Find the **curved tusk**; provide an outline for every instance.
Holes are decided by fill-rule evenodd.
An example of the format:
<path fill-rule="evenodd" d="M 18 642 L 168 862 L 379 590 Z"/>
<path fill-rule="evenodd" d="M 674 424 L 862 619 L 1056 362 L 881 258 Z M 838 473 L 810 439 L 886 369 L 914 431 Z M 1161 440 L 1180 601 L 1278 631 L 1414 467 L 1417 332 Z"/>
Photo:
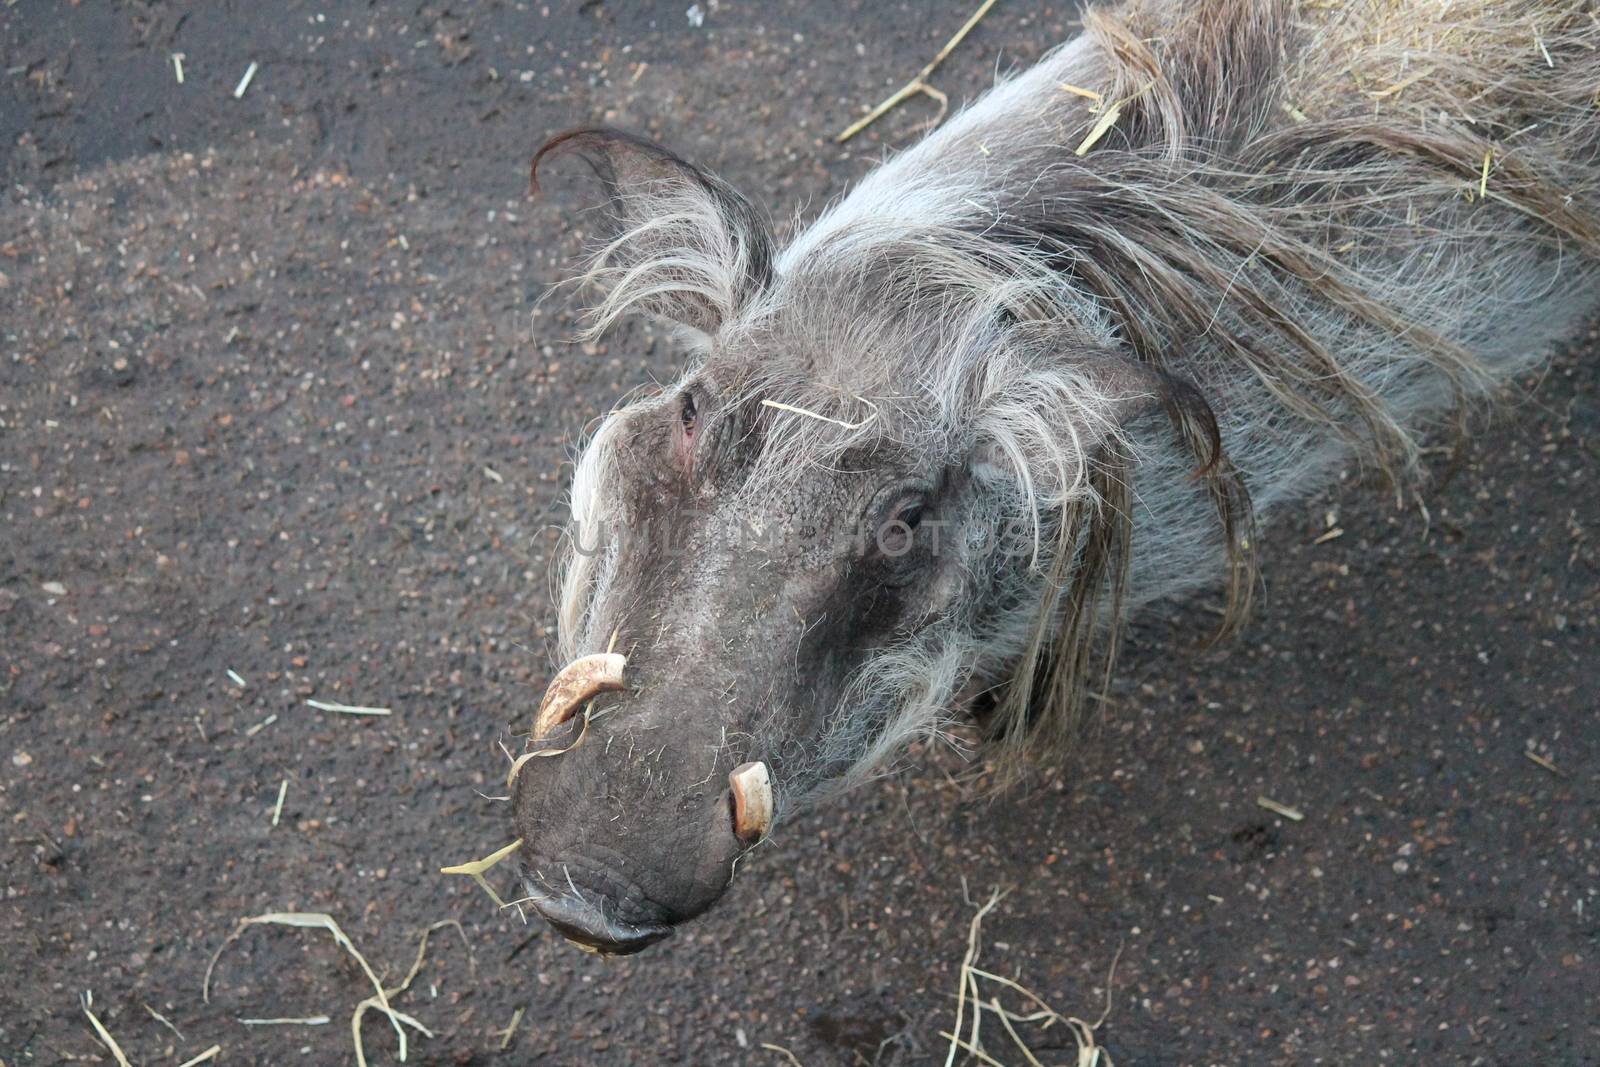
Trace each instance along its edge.
<path fill-rule="evenodd" d="M 773 802 L 770 775 L 764 762 L 750 762 L 737 767 L 728 775 L 733 804 L 734 832 L 741 840 L 752 843 L 764 838 L 771 826 L 773 815 Z"/>
<path fill-rule="evenodd" d="M 580 657 L 563 668 L 552 681 L 537 713 L 533 733 L 534 740 L 540 739 L 552 729 L 570 719 L 582 704 L 600 693 L 625 689 L 624 670 L 626 659 L 623 655 L 609 652 Z"/>

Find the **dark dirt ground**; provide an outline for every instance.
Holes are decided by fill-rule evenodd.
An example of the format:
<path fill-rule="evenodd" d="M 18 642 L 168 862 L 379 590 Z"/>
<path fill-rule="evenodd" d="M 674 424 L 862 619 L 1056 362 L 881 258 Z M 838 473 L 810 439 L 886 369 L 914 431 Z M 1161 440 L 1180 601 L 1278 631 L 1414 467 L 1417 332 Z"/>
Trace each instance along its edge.
<path fill-rule="evenodd" d="M 0 10 L 0 822 L 0 1062 L 111 1061 L 78 1008 L 81 990 L 136 1063 L 176 1063 L 220 1043 L 220 1063 L 350 1062 L 349 1012 L 370 989 L 324 934 L 251 931 L 223 955 L 208 1005 L 201 974 L 238 917 L 279 910 L 327 910 L 391 979 L 404 971 L 425 925 L 459 918 L 476 959 L 446 930 L 400 1005 L 436 1032 L 412 1044 L 411 1063 L 787 1064 L 824 1065 L 941 1063 L 972 906 L 996 885 L 1012 889 L 985 922 L 981 964 L 1021 979 L 1065 1012 L 1095 1019 L 1118 1064 L 1600 1064 L 1600 545 L 1600 355 L 1594 329 L 1458 449 L 1440 447 L 1422 508 L 1352 483 L 1284 514 L 1263 546 L 1269 594 L 1242 638 L 1207 652 L 1205 597 L 1140 625 L 1104 724 L 1076 761 L 1030 791 L 989 802 L 965 795 L 933 760 L 781 829 L 713 914 L 647 954 L 613 963 L 584 956 L 436 868 L 485 854 L 508 839 L 505 809 L 489 801 L 504 770 L 493 740 L 532 709 L 551 670 L 548 562 L 570 450 L 585 421 L 677 357 L 642 326 L 572 348 L 573 298 L 542 298 L 579 251 L 587 191 L 574 175 L 538 204 L 523 197 L 529 153 L 551 131 L 598 119 L 660 136 L 787 215 L 836 194 L 929 113 L 915 101 L 843 151 L 829 135 L 920 67 L 968 13 L 967 3 L 709 4 L 698 28 L 677 3 L 109 4 L 19 0 Z M 1005 0 L 935 78 L 959 100 L 1068 32 L 1072 10 Z M 393 706 L 389 718 L 333 716 L 303 698 Z M 372 1014 L 364 1030 L 375 1063 L 393 1062 L 394 1035 Z M 1057 1028 L 1031 1032 L 1043 1062 L 1075 1062 Z M 331 1015 L 328 1026 L 243 1027 L 239 1017 Z M 990 1021 L 983 1042 L 1002 1063 L 1024 1062 Z M 1263 793 L 1306 813 L 1292 823 L 1256 805 Z M 231 93 L 251 59 L 261 65 L 243 100 Z"/>

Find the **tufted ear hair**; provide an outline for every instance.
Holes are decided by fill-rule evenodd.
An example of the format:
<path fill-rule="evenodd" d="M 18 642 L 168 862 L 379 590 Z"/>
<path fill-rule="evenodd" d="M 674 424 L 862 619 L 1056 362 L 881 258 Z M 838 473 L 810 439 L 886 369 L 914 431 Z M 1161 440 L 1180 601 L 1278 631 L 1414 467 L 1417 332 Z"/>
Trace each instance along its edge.
<path fill-rule="evenodd" d="M 1160 367 L 1108 350 L 1056 363 L 1034 375 L 1032 385 L 1055 379 L 1056 387 L 1030 396 L 1036 418 L 1002 417 L 975 459 L 990 468 L 984 475 L 1019 483 L 1026 477 L 1037 538 L 1046 542 L 1035 555 L 1046 579 L 1031 636 L 1016 662 L 1010 683 L 997 692 L 985 723 L 991 737 L 1020 751 L 1059 751 L 1072 742 L 1087 694 L 1107 683 L 1118 649 L 1123 603 L 1132 556 L 1135 501 L 1132 478 L 1135 466 L 1151 458 L 1153 438 L 1140 432 L 1141 448 L 1135 453 L 1135 423 L 1160 436 L 1163 422 L 1171 429 L 1172 474 L 1187 468 L 1193 482 L 1214 507 L 1231 572 L 1223 631 L 1239 622 L 1248 608 L 1254 577 L 1251 505 L 1243 480 L 1226 455 L 1215 413 L 1198 388 Z M 1060 471 L 1075 466 L 1078 477 L 1063 489 Z M 1149 507 L 1152 488 L 1146 485 L 1140 506 Z"/>
<path fill-rule="evenodd" d="M 596 252 L 585 277 L 607 292 L 594 312 L 588 332 L 598 333 L 634 306 L 708 338 L 758 296 L 771 280 L 775 245 L 768 222 L 750 202 L 725 182 L 652 142 L 618 130 L 596 127 L 571 130 L 549 139 L 534 156 L 530 174 L 532 193 L 539 195 L 539 166 L 550 159 L 571 153 L 585 160 L 600 180 L 608 197 L 609 237 Z"/>

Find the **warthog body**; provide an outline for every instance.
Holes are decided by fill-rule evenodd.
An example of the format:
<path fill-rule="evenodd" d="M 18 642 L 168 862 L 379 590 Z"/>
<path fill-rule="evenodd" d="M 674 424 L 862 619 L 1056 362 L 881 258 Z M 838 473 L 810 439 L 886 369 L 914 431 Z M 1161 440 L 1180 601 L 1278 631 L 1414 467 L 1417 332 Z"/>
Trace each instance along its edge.
<path fill-rule="evenodd" d="M 1084 32 L 873 173 L 780 250 L 763 216 L 725 184 L 658 147 L 606 130 L 578 130 L 550 141 L 534 165 L 567 151 L 587 158 L 607 188 L 616 229 L 588 275 L 607 292 L 593 319 L 597 331 L 631 309 L 673 322 L 695 355 L 682 381 L 609 413 L 586 445 L 572 486 L 572 552 L 559 612 L 563 656 L 613 653 L 577 671 L 624 671 L 542 710 L 545 732 L 513 778 L 513 806 L 528 897 L 568 937 L 608 952 L 634 951 L 704 910 L 724 892 L 740 851 L 796 805 L 862 781 L 903 748 L 982 708 L 981 727 L 1014 765 L 1065 738 L 1086 684 L 1104 678 L 1128 609 L 1221 578 L 1237 618 L 1253 588 L 1252 525 L 1357 456 L 1407 478 L 1424 428 L 1487 396 L 1600 304 L 1600 17 L 1592 0 L 1295 3 L 1290 0 L 1140 0 L 1085 14 Z"/>

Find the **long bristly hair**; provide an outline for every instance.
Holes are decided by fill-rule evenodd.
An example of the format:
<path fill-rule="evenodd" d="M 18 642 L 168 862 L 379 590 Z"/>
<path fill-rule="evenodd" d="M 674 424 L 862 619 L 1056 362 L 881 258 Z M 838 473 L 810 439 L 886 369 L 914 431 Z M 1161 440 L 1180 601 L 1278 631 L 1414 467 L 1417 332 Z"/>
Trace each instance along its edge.
<path fill-rule="evenodd" d="M 1287 0 L 1139 0 L 1084 13 L 1084 32 L 873 173 L 778 252 L 760 215 L 721 182 L 670 156 L 611 179 L 617 228 L 588 275 L 607 289 L 593 320 L 601 328 L 632 307 L 678 322 L 713 360 L 761 350 L 738 374 L 743 396 L 829 417 L 808 419 L 769 404 L 748 491 L 754 498 L 797 470 L 892 448 L 934 463 L 972 462 L 995 484 L 995 519 L 1020 518 L 1029 543 L 1026 566 L 981 577 L 1004 585 L 1005 617 L 958 615 L 880 655 L 852 680 L 805 784 L 860 781 L 913 738 L 944 730 L 958 697 L 986 691 L 996 707 L 986 726 L 1011 768 L 1070 739 L 1086 693 L 1109 678 L 1122 619 L 1131 608 L 1223 575 L 1229 587 L 1226 627 L 1243 617 L 1255 583 L 1254 520 L 1356 456 L 1399 483 L 1415 476 L 1419 434 L 1536 362 L 1548 342 L 1594 305 L 1600 245 L 1600 17 L 1592 0 L 1360 0 L 1335 5 Z M 594 640 L 586 621 L 606 564 L 603 553 L 568 569 L 561 632 L 568 655 Z M 584 455 L 572 496 L 579 539 L 607 518 L 605 431 Z"/>

